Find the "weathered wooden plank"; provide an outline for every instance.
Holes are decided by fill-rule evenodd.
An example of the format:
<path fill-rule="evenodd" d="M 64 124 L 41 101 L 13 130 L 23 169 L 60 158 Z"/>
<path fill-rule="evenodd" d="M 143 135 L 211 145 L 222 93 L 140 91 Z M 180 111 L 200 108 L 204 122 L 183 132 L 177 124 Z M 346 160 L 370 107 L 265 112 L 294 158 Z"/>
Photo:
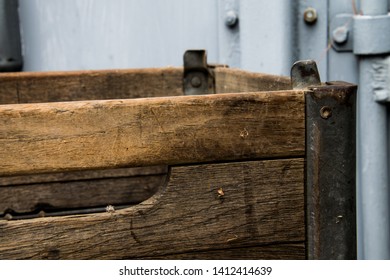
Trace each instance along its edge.
<path fill-rule="evenodd" d="M 62 182 L 4 187 L 0 187 L 0 215 L 4 213 L 6 210 L 18 213 L 27 213 L 41 210 L 72 209 L 113 205 L 127 205 L 140 203 L 156 193 L 159 188 L 163 185 L 166 175 L 155 175 L 153 176 L 132 177 L 86 180 L 67 182 Z"/>
<path fill-rule="evenodd" d="M 211 260 L 229 259 L 234 260 L 252 260 L 256 259 L 287 260 L 303 260 L 306 258 L 305 251 L 305 245 L 304 241 L 299 243 L 285 244 L 276 244 L 261 246 L 256 246 L 240 248 L 228 248 L 221 250 L 217 250 L 194 252 L 179 254 L 164 255 L 140 258 L 143 259 L 182 260 L 192 259 Z"/>
<path fill-rule="evenodd" d="M 222 68 L 215 68 L 215 78 L 216 92 L 219 93 L 249 92 L 266 91 L 291 90 L 291 82 L 289 77 L 278 76 L 266 74 L 258 73 L 254 73 L 238 69 Z"/>
<path fill-rule="evenodd" d="M 0 177 L 0 187 L 11 186 L 17 186 L 31 184 L 54 183 L 60 182 L 65 183 L 82 180 L 111 179 L 130 177 L 137 176 L 160 175 L 167 174 L 168 170 L 168 166 L 149 166 L 147 167 L 121 168 L 114 169 L 92 170 L 88 170 L 68 172 L 52 173 L 40 174 L 36 174 L 21 176 L 14 176 Z"/>
<path fill-rule="evenodd" d="M 112 70 L 56 72 L 36 72 L 6 73 L 0 74 L 0 104 L 33 103 L 88 100 L 119 99 L 145 97 L 152 97 L 178 95 L 183 95 L 183 87 L 182 83 L 183 69 L 179 68 L 171 67 L 167 68 L 143 69 Z"/>
<path fill-rule="evenodd" d="M 29 258 L 42 259 L 106 259 L 137 258 L 215 250 L 297 242 L 305 242 L 304 209 L 304 159 L 289 159 L 189 166 L 177 167 L 172 168 L 169 181 L 166 187 L 150 199 L 136 206 L 108 213 L 61 217 L 49 217 L 30 220 L 10 221 L 0 221 L 0 259 L 25 259 Z"/>
<path fill-rule="evenodd" d="M 240 94 L 219 94 L 207 96 L 187 96 L 164 98 L 151 98 L 126 100 L 87 101 L 33 104 L 0 105 L 0 175 L 11 175 L 31 173 L 121 167 L 192 163 L 223 160 L 238 160 L 258 158 L 277 158 L 304 155 L 305 143 L 304 91 L 283 91 Z"/>

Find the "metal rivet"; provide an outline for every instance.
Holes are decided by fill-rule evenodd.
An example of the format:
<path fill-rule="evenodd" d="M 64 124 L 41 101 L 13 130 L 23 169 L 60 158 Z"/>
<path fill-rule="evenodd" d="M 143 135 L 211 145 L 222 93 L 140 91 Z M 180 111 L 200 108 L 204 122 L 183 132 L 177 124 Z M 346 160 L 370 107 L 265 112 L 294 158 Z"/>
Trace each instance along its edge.
<path fill-rule="evenodd" d="M 332 33 L 333 41 L 339 44 L 343 44 L 344 43 L 348 40 L 348 36 L 349 32 L 348 28 L 344 26 L 340 26 L 335 29 L 334 30 Z"/>
<path fill-rule="evenodd" d="M 191 85 L 196 88 L 199 88 L 200 87 L 202 83 L 200 78 L 197 76 L 193 76 L 195 77 L 192 77 L 191 81 Z"/>
<path fill-rule="evenodd" d="M 332 113 L 332 111 L 330 107 L 326 106 L 322 107 L 320 110 L 320 114 L 323 119 L 327 119 L 331 117 Z"/>
<path fill-rule="evenodd" d="M 315 9 L 311 7 L 308 7 L 304 12 L 304 21 L 309 24 L 312 24 L 316 22 L 317 18 L 317 13 Z"/>
<path fill-rule="evenodd" d="M 238 22 L 238 16 L 236 12 L 232 10 L 228 10 L 225 17 L 225 25 L 229 27 L 235 27 Z"/>

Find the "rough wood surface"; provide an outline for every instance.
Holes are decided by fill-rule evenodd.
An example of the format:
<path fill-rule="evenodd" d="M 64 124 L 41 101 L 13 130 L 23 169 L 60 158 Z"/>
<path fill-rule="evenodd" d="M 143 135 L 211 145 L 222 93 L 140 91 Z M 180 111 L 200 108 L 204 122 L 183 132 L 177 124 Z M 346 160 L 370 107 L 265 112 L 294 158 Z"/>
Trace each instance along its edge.
<path fill-rule="evenodd" d="M 165 255 L 150 257 L 144 257 L 141 259 L 156 259 L 171 260 L 175 259 L 182 260 L 196 259 L 207 260 L 218 260 L 223 259 L 242 260 L 267 259 L 274 260 L 303 260 L 306 258 L 305 251 L 305 242 L 297 242 L 299 243 L 274 244 L 270 245 L 246 247 L 242 248 L 229 248 L 221 250 L 217 250 L 194 252 L 179 254 Z"/>
<path fill-rule="evenodd" d="M 162 184 L 158 177 L 164 178 L 168 171 L 168 166 L 152 166 L 150 167 L 124 168 L 101 170 L 90 170 L 58 173 L 38 174 L 32 175 L 0 177 L 0 196 L 2 199 L 0 202 L 0 215 L 4 214 L 4 211 L 21 213 L 36 212 L 39 210 L 50 210 L 50 211 L 76 208 L 81 209 L 88 207 L 96 207 L 107 206 L 108 204 L 117 205 L 124 205 L 137 204 L 145 200 L 155 193 Z"/>
<path fill-rule="evenodd" d="M 92 179 L 69 182 L 44 183 L 29 185 L 20 185 L 4 187 L 0 187 L 0 215 L 7 211 L 13 213 L 21 213 L 36 212 L 40 210 L 45 210 L 53 211 L 56 209 L 72 209 L 113 205 L 127 205 L 140 203 L 156 193 L 159 188 L 164 182 L 166 175 L 154 175 L 152 176 L 115 178 L 101 179 Z"/>
<path fill-rule="evenodd" d="M 125 100 L 86 101 L 53 103 L 0 105 L 0 175 L 12 175 L 43 172 L 57 172 L 72 170 L 191 163 L 213 161 L 287 157 L 304 155 L 305 145 L 304 91 L 281 91 L 240 94 L 220 94 L 205 96 L 187 96 L 164 98 L 152 98 Z"/>
<path fill-rule="evenodd" d="M 304 159 L 298 159 L 257 161 L 233 163 L 172 167 L 169 180 L 166 187 L 150 199 L 136 206 L 109 213 L 61 217 L 50 217 L 17 221 L 0 221 L 0 259 L 108 259 L 137 258 L 234 248 L 304 242 L 305 238 L 304 209 Z M 228 254 L 219 258 L 230 258 L 232 254 Z M 297 250 L 297 259 L 303 251 Z"/>
<path fill-rule="evenodd" d="M 183 67 L 170 67 L 168 68 L 142 69 L 79 71 L 55 72 L 38 72 L 4 73 L 0 74 L 0 104 L 35 103 L 69 101 L 94 100 L 116 99 L 170 96 L 183 95 Z M 290 78 L 250 72 L 238 69 L 222 68 L 215 68 L 214 72 L 217 93 L 227 93 L 284 90 L 291 89 Z"/>
<path fill-rule="evenodd" d="M 68 172 L 37 174 L 21 176 L 14 176 L 0 177 L 0 187 L 18 185 L 36 184 L 45 183 L 68 182 L 84 180 L 107 179 L 111 179 L 128 177 L 167 174 L 168 170 L 168 166 L 150 166 L 146 167 L 122 168 L 111 169 L 97 170 L 88 170 Z"/>
<path fill-rule="evenodd" d="M 287 90 L 291 89 L 291 82 L 289 77 L 285 77 L 266 74 L 258 73 L 253 73 L 246 71 L 238 69 L 222 68 L 215 68 L 216 90 L 217 93 L 251 92 L 262 91 L 268 91 Z"/>
<path fill-rule="evenodd" d="M 29 72 L 0 74 L 0 104 L 32 103 L 89 100 L 116 99 L 181 95 L 183 94 L 183 87 L 182 83 L 183 75 L 183 68 L 169 68 L 143 69 L 117 70 L 82 71 L 60 72 Z"/>

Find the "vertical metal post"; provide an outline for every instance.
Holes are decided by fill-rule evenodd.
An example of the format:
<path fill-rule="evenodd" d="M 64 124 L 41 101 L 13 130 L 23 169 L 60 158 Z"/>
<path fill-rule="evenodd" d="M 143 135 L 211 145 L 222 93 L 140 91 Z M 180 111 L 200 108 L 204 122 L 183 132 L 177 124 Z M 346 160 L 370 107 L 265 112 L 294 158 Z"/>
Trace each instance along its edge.
<path fill-rule="evenodd" d="M 358 123 L 358 156 L 359 190 L 358 195 L 360 202 L 361 208 L 359 212 L 361 216 L 359 220 L 362 225 L 361 235 L 363 248 L 359 255 L 360 258 L 369 259 L 390 259 L 390 223 L 389 219 L 390 209 L 389 201 L 388 150 L 387 121 L 387 109 L 385 105 L 377 103 L 374 98 L 376 87 L 375 81 L 380 75 L 380 67 L 377 66 L 384 61 L 385 57 L 376 55 L 361 55 L 359 58 L 359 78 Z M 388 11 L 388 0 L 361 0 L 360 7 L 363 15 L 385 15 Z M 382 79 L 390 79 L 382 75 Z"/>

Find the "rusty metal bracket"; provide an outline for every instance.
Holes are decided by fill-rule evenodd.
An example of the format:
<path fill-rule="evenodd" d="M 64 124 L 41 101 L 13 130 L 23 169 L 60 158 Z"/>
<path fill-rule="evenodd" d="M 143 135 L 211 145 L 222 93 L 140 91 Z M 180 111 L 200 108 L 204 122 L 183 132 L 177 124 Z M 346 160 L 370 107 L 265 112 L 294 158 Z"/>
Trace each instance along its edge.
<path fill-rule="evenodd" d="M 207 54 L 205 50 L 187 50 L 184 55 L 184 78 L 183 82 L 184 90 L 185 95 L 195 95 L 215 93 L 215 81 L 213 73 L 207 63 Z"/>
<path fill-rule="evenodd" d="M 356 127 L 355 123 L 356 117 L 356 96 L 357 86 L 342 82 L 327 83 L 317 87 L 309 87 L 305 96 L 306 106 L 306 174 L 305 192 L 306 198 L 307 255 L 309 259 L 357 259 L 356 228 L 356 178 L 356 150 L 355 145 Z"/>

